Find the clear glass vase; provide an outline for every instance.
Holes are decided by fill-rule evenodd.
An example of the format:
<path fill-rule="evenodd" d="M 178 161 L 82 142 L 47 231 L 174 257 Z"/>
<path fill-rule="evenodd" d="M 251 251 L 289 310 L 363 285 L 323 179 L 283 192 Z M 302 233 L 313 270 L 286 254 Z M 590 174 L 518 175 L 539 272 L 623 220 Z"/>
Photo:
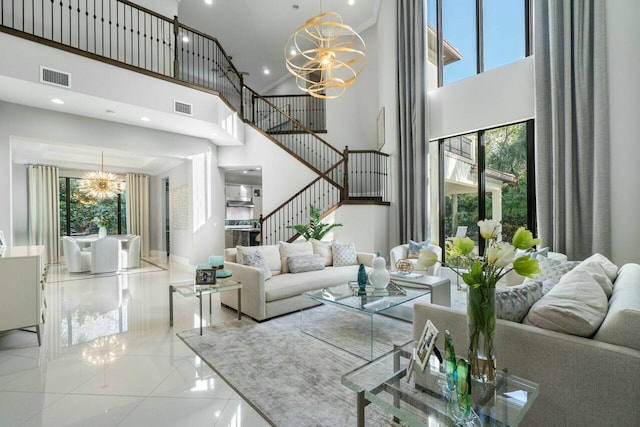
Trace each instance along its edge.
<path fill-rule="evenodd" d="M 471 372 L 472 378 L 482 382 L 491 383 L 495 382 L 496 376 L 495 334 L 496 326 L 495 299 L 495 287 L 481 286 L 476 288 L 468 285 L 467 294 L 468 345 L 468 359 L 471 366 Z"/>

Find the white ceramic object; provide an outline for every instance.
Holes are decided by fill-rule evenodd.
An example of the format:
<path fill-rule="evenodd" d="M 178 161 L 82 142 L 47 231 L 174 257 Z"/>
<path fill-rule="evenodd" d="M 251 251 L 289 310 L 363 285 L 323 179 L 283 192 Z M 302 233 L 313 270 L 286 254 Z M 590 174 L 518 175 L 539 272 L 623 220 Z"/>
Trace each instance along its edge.
<path fill-rule="evenodd" d="M 373 269 L 369 275 L 369 279 L 371 283 L 375 289 L 384 289 L 388 285 L 390 277 L 390 273 L 386 270 L 386 260 L 380 256 L 376 256 L 373 260 Z"/>
<path fill-rule="evenodd" d="M 107 235 L 107 231 L 106 227 L 99 227 L 99 231 L 98 234 L 99 238 L 105 238 Z"/>

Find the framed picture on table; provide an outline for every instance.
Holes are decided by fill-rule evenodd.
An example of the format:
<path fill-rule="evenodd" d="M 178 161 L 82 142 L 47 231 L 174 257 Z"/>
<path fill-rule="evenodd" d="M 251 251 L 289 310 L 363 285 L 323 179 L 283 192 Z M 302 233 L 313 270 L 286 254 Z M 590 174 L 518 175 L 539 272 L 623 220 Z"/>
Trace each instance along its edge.
<path fill-rule="evenodd" d="M 216 284 L 216 269 L 196 269 L 196 285 L 212 285 Z"/>
<path fill-rule="evenodd" d="M 421 370 L 424 370 L 428 362 L 431 353 L 435 344 L 435 342 L 439 332 L 430 320 L 427 320 L 420 339 L 414 350 L 414 356 L 415 362 L 419 365 Z"/>

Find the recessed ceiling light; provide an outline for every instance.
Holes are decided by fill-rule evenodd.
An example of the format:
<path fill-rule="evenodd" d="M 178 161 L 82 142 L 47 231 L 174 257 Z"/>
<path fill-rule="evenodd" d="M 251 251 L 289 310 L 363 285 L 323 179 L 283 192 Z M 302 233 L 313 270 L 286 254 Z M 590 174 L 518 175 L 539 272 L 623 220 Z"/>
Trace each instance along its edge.
<path fill-rule="evenodd" d="M 355 4 L 355 0 L 349 0 L 348 3 L 349 5 L 353 5 Z"/>
<path fill-rule="evenodd" d="M 268 75 L 270 74 L 270 70 L 269 69 L 265 67 L 263 71 L 264 75 Z"/>
<path fill-rule="evenodd" d="M 248 170 L 245 170 L 241 173 L 246 174 L 248 173 Z"/>
<path fill-rule="evenodd" d="M 204 0 L 205 4 L 210 5 L 213 3 L 213 0 Z"/>
<path fill-rule="evenodd" d="M 261 170 L 261 167 L 257 167 L 256 170 Z"/>
<path fill-rule="evenodd" d="M 58 98 L 52 98 L 50 101 L 55 104 L 59 104 L 60 105 L 64 104 L 64 101 Z"/>
<path fill-rule="evenodd" d="M 182 39 L 183 42 L 188 43 L 189 41 L 189 40 L 188 36 L 183 36 Z"/>
<path fill-rule="evenodd" d="M 145 122 L 151 121 L 149 120 L 151 119 L 145 116 L 140 118 L 142 119 L 141 120 Z"/>

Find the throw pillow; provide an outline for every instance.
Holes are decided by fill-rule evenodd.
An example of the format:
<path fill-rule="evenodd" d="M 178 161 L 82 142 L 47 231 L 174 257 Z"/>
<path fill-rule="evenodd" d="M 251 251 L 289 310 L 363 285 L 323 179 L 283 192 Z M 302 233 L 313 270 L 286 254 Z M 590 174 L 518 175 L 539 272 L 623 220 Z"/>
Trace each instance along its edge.
<path fill-rule="evenodd" d="M 264 271 L 264 281 L 269 280 L 272 276 L 271 271 L 267 262 L 261 250 L 258 249 L 253 252 L 249 254 L 243 254 L 243 264 L 249 266 L 261 269 Z"/>
<path fill-rule="evenodd" d="M 343 244 L 335 241 L 332 241 L 333 266 L 342 266 L 357 265 L 358 263 L 356 250 L 354 244 L 348 243 Z"/>
<path fill-rule="evenodd" d="M 323 242 L 312 238 L 310 241 L 312 244 L 313 249 L 313 253 L 320 255 L 323 261 L 324 266 L 331 266 L 333 263 L 333 259 L 331 242 Z"/>
<path fill-rule="evenodd" d="M 288 263 L 287 260 L 290 256 L 301 255 L 313 255 L 313 247 L 311 243 L 307 241 L 303 242 L 290 243 L 282 241 L 278 242 L 280 256 L 281 258 L 282 273 L 289 273 Z"/>
<path fill-rule="evenodd" d="M 613 264 L 608 258 L 601 254 L 597 253 L 584 260 L 584 262 L 595 262 L 601 264 L 606 273 L 608 277 L 612 282 L 615 281 L 618 273 L 618 269 L 617 265 Z"/>
<path fill-rule="evenodd" d="M 421 249 L 428 246 L 430 242 L 424 241 L 420 242 L 416 242 L 412 240 L 409 240 L 409 245 L 407 254 L 407 258 L 412 259 L 416 259 L 419 257 L 419 253 Z"/>
<path fill-rule="evenodd" d="M 569 275 L 582 271 L 588 273 L 601 286 L 607 297 L 607 299 L 611 297 L 613 285 L 606 272 L 602 264 L 593 261 L 585 260 L 568 273 L 566 274 Z"/>
<path fill-rule="evenodd" d="M 534 276 L 533 280 L 544 282 L 550 280 L 553 285 L 559 282 L 564 275 L 578 265 L 581 261 L 559 261 L 546 257 L 537 257 L 540 269 L 540 273 Z"/>
<path fill-rule="evenodd" d="M 298 255 L 289 257 L 287 261 L 289 270 L 293 274 L 311 271 L 324 270 L 324 264 L 322 259 L 320 255 L 316 254 L 311 255 Z"/>
<path fill-rule="evenodd" d="M 531 281 L 516 286 L 506 287 L 496 289 L 496 316 L 500 319 L 521 323 L 529 311 L 532 305 L 542 297 L 542 282 Z"/>
<path fill-rule="evenodd" d="M 532 306 L 522 323 L 577 336 L 590 337 L 598 330 L 606 315 L 608 307 L 607 297 L 601 287 L 587 272 L 581 271 L 563 277 L 558 284 Z"/>
<path fill-rule="evenodd" d="M 236 262 L 240 264 L 244 264 L 243 255 L 248 255 L 260 249 L 269 266 L 272 276 L 280 274 L 281 268 L 281 259 L 278 245 L 266 245 L 262 246 L 236 246 Z"/>

